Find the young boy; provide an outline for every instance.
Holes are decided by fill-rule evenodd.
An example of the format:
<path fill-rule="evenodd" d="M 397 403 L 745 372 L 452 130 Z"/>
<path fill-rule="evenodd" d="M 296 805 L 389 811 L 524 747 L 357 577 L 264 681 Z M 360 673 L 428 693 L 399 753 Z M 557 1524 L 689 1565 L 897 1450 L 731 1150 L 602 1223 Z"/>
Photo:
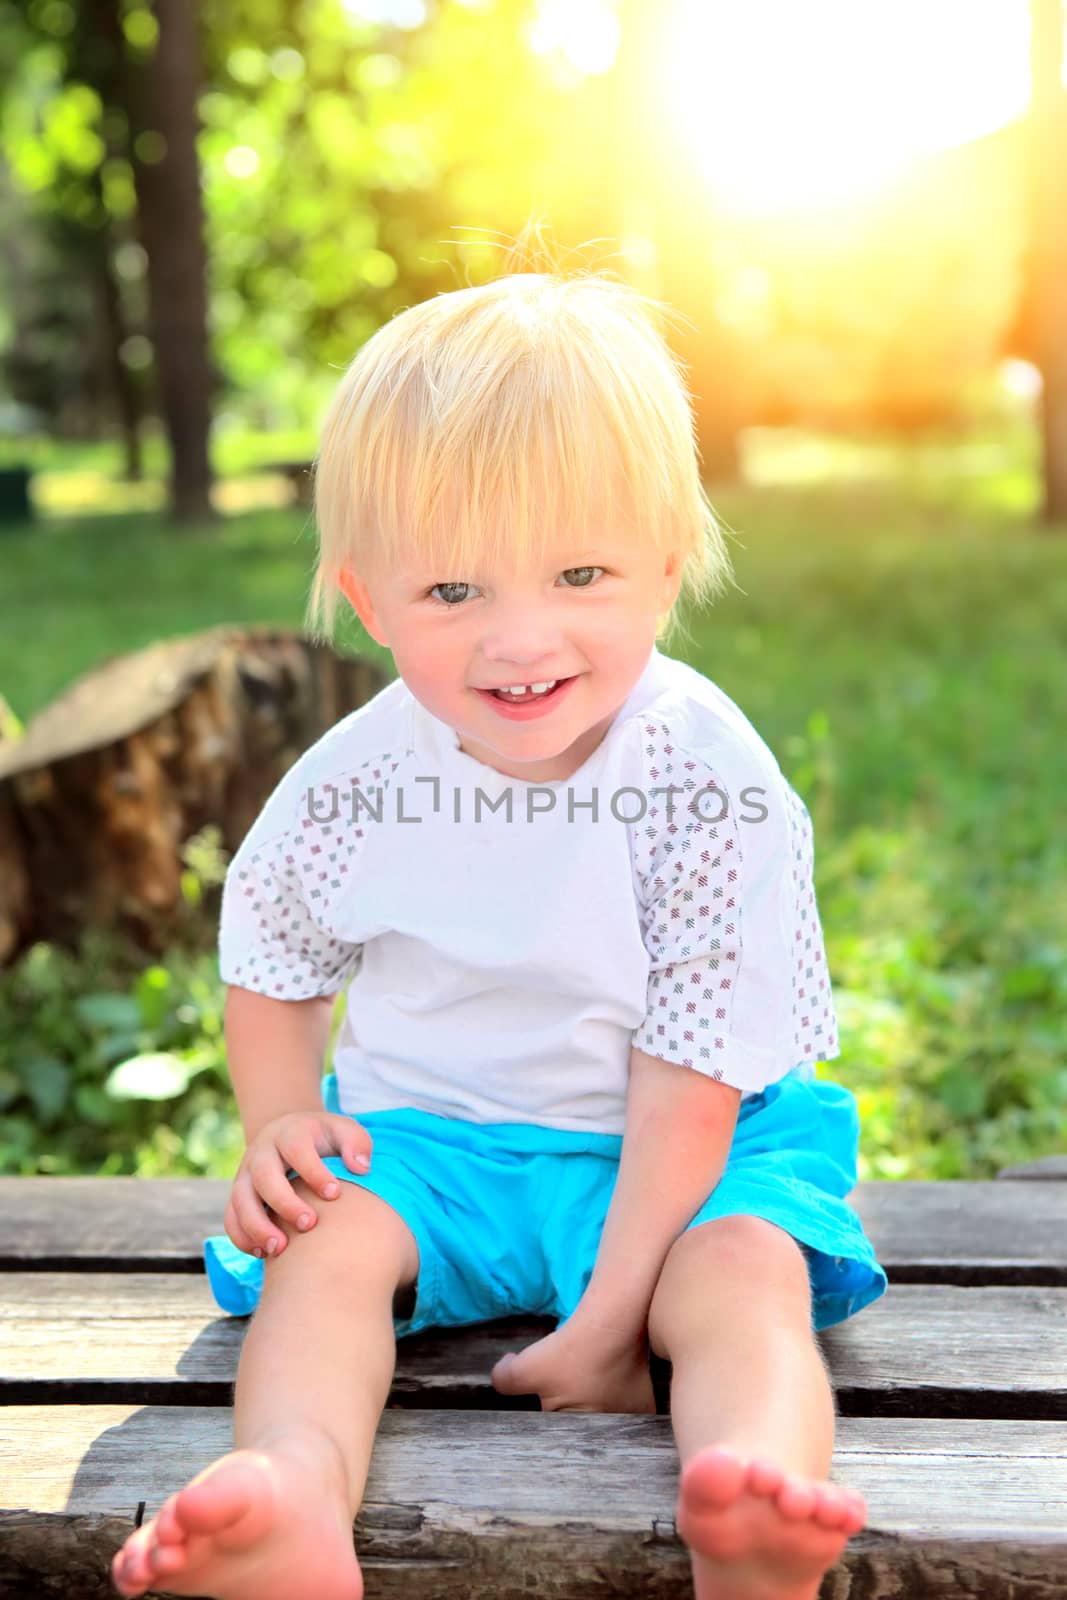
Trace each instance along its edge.
<path fill-rule="evenodd" d="M 359 1600 L 363 1586 L 352 1534 L 400 1335 L 526 1311 L 557 1316 L 557 1329 L 493 1368 L 499 1392 L 539 1394 L 544 1408 L 654 1412 L 648 1348 L 672 1362 L 671 1414 L 681 1465 L 676 1527 L 690 1549 L 697 1600 L 809 1600 L 866 1514 L 862 1496 L 828 1483 L 836 1418 L 815 1330 L 856 1313 L 885 1290 L 886 1278 L 845 1196 L 854 1184 L 859 1123 L 851 1091 L 815 1077 L 814 1063 L 840 1054 L 812 879 L 811 819 L 754 728 L 723 691 L 656 645 L 681 599 L 706 601 L 728 581 L 728 555 L 699 480 L 688 397 L 648 303 L 620 281 L 520 272 L 413 307 L 379 330 L 352 362 L 326 419 L 315 484 L 321 551 L 311 606 L 331 627 L 340 594 L 397 664 L 397 680 L 321 738 L 279 783 L 230 866 L 219 937 L 229 1063 L 247 1140 L 220 1237 L 206 1241 L 206 1265 L 219 1306 L 252 1319 L 235 1393 L 235 1445 L 127 1540 L 112 1569 L 120 1594 L 158 1588 L 228 1600 Z M 320 1079 L 335 995 L 348 991 L 331 1075 Z"/>

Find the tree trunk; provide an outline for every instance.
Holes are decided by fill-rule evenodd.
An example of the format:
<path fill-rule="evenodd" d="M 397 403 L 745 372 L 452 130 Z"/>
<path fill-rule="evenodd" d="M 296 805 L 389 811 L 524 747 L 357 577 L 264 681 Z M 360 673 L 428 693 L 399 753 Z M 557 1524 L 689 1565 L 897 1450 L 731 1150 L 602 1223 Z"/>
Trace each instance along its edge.
<path fill-rule="evenodd" d="M 93 282 L 100 310 L 100 325 L 109 381 L 122 430 L 125 455 L 125 477 L 127 482 L 140 482 L 143 476 L 140 429 L 142 419 L 139 393 L 129 368 L 122 356 L 122 348 L 129 334 L 119 285 L 113 265 L 114 230 L 109 220 L 94 238 Z M 99 169 L 89 179 L 102 211 L 106 214 Z"/>
<path fill-rule="evenodd" d="M 155 0 L 153 11 L 160 30 L 151 58 L 139 64 L 126 57 L 127 106 L 140 235 L 148 260 L 149 320 L 162 410 L 171 452 L 169 495 L 171 516 L 181 523 L 212 518 L 209 437 L 214 382 L 207 337 L 206 256 L 197 145 L 199 75 L 197 21 L 199 8 L 183 0 Z"/>
<path fill-rule="evenodd" d="M 1045 481 L 1043 515 L 1045 522 L 1067 522 L 1067 96 L 1063 88 L 1064 20 L 1063 0 L 1031 0 L 1031 70 L 1032 92 L 1030 124 L 1031 213 L 1031 262 L 1036 342 L 1035 356 L 1043 378 L 1041 408 Z"/>
<path fill-rule="evenodd" d="M 343 657 L 291 631 L 221 627 L 199 635 L 169 640 L 112 660 L 81 679 L 28 724 L 23 736 L 0 741 L 0 966 L 13 960 L 27 945 L 42 938 L 72 945 L 87 926 L 117 928 L 153 954 L 165 950 L 185 909 L 181 891 L 182 845 L 206 824 L 218 824 L 225 849 L 235 850 L 276 784 L 299 755 L 343 716 L 366 702 L 390 680 L 371 660 Z"/>

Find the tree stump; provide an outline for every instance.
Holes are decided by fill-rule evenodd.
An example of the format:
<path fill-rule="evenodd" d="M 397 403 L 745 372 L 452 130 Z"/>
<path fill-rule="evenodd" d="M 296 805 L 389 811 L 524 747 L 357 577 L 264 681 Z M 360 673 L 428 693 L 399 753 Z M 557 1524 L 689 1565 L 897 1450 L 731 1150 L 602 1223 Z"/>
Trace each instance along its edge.
<path fill-rule="evenodd" d="M 222 627 L 166 641 L 111 660 L 83 677 L 28 724 L 22 738 L 0 741 L 0 965 L 10 964 L 29 943 L 43 939 L 71 945 L 86 926 L 119 928 L 147 951 L 162 952 L 183 909 L 181 848 L 188 838 L 209 823 L 218 824 L 224 848 L 234 851 L 276 784 L 297 757 L 342 716 L 362 705 L 391 680 L 382 667 L 367 659 L 343 657 L 289 629 Z"/>

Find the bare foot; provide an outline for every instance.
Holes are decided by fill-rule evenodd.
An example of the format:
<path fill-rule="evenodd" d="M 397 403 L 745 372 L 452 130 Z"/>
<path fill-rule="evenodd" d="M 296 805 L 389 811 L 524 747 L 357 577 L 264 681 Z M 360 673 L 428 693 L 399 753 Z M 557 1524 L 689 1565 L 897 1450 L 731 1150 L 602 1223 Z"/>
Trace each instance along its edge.
<path fill-rule="evenodd" d="M 708 1447 L 687 1461 L 680 1478 L 675 1526 L 691 1552 L 695 1600 L 815 1600 L 824 1574 L 836 1561 L 849 1538 L 866 1524 L 866 1503 L 857 1491 L 788 1474 L 772 1462 L 760 1459 L 746 1462 L 728 1448 Z"/>
<path fill-rule="evenodd" d="M 314 1594 L 317 1600 L 363 1600 L 363 1582 L 355 1552 L 344 1465 L 336 1447 L 324 1435 L 289 1435 L 266 1448 L 236 1450 L 216 1461 L 164 1504 L 158 1515 L 133 1533 L 113 1559 L 111 1577 L 120 1596 L 142 1595 L 148 1587 L 179 1595 L 210 1596 L 217 1600 L 291 1600 L 295 1594 Z"/>

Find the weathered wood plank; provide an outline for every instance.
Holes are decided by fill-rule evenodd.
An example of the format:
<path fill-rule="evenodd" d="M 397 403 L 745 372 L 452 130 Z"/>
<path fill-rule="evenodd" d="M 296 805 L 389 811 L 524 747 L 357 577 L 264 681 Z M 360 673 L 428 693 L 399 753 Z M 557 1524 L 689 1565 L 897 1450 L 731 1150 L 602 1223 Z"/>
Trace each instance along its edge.
<path fill-rule="evenodd" d="M 1040 1158 L 1034 1161 L 1006 1167 L 999 1169 L 995 1177 L 999 1180 L 1020 1180 L 1063 1181 L 1067 1180 L 1067 1154 L 1057 1154 Z"/>
<path fill-rule="evenodd" d="M 1067 1181 L 1042 1181 L 1039 1206 L 1031 1183 L 992 1180 L 975 1182 L 871 1182 L 857 1186 L 850 1197 L 887 1272 L 895 1282 L 998 1283 L 1067 1286 Z M 221 1233 L 230 1182 L 216 1179 L 141 1179 L 132 1177 L 0 1178 L 0 1215 L 7 1224 L 0 1233 L 0 1270 L 157 1270 L 201 1272 L 203 1237 Z"/>
<path fill-rule="evenodd" d="M 643 1595 L 663 1600 L 690 1600 L 688 1557 L 673 1528 L 678 1462 L 668 1418 L 593 1415 L 386 1411 L 381 1422 L 355 1537 L 370 1600 L 419 1595 L 441 1600 L 499 1600 Z M 840 1418 L 832 1477 L 866 1495 L 870 1519 L 827 1580 L 823 1594 L 869 1600 L 904 1594 L 928 1600 L 1053 1600 L 1067 1584 L 1067 1430 L 1064 1424 Z M 0 1410 L 0 1503 L 11 1508 L 0 1517 L 0 1594 L 90 1600 L 107 1595 L 109 1559 L 134 1525 L 139 1501 L 151 1517 L 169 1494 L 231 1446 L 231 1413 L 218 1408 L 65 1407 L 58 1441 L 55 1408 L 11 1407 Z"/>
<path fill-rule="evenodd" d="M 1043 1183 L 1037 1205 L 1032 1185 L 992 1181 L 877 1182 L 858 1185 L 849 1198 L 893 1283 L 922 1282 L 969 1285 L 998 1283 L 1067 1286 L 1067 1183 Z"/>
<path fill-rule="evenodd" d="M 7 1273 L 0 1281 L 0 1403 L 119 1403 L 228 1404 L 249 1319 L 229 1317 L 217 1309 L 205 1277 L 167 1273 L 38 1273 Z M 843 1412 L 875 1410 L 878 1414 L 1067 1416 L 1067 1290 L 1036 1288 L 963 1288 L 939 1285 L 892 1285 L 888 1293 L 859 1316 L 820 1334 Z M 489 1369 L 506 1349 L 518 1349 L 554 1326 L 549 1318 L 512 1318 L 456 1330 L 435 1330 L 398 1341 L 393 1405 L 495 1407 L 506 1404 L 489 1383 Z M 656 1362 L 653 1369 L 669 1377 L 669 1366 Z"/>

